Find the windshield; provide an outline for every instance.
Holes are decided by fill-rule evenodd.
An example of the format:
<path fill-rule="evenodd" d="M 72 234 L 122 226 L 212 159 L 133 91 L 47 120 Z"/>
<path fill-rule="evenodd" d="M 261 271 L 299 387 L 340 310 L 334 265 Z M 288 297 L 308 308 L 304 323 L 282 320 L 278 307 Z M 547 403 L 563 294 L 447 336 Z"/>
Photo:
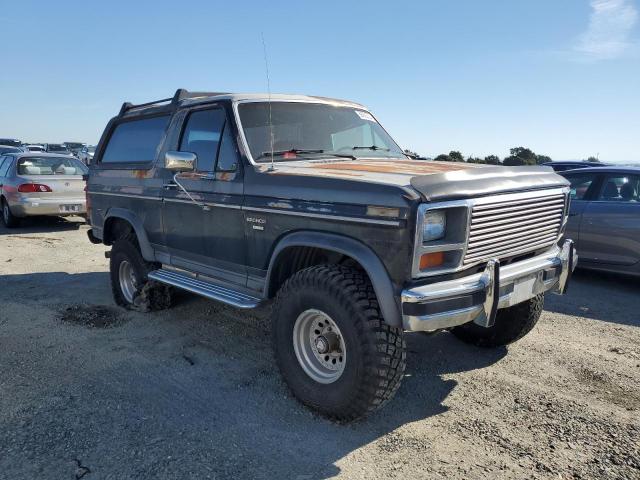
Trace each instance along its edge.
<path fill-rule="evenodd" d="M 18 175 L 82 175 L 88 173 L 87 167 L 77 160 L 72 158 L 50 157 L 24 157 L 18 160 L 17 169 Z"/>
<path fill-rule="evenodd" d="M 16 147 L 4 146 L 0 145 L 0 154 L 7 153 L 17 153 L 21 152 L 21 149 Z"/>
<path fill-rule="evenodd" d="M 72 149 L 80 149 L 84 147 L 84 144 L 80 143 L 70 142 L 66 142 L 65 145 L 67 148 Z"/>
<path fill-rule="evenodd" d="M 49 144 L 48 147 L 48 151 L 57 152 L 59 151 L 66 152 L 68 151 L 65 146 L 53 144 Z"/>
<path fill-rule="evenodd" d="M 277 161 L 337 156 L 364 158 L 406 158 L 402 151 L 368 111 L 349 107 L 339 107 L 322 104 L 287 102 L 272 102 L 270 110 L 268 102 L 242 103 L 238 109 L 241 123 L 252 157 L 257 162 L 271 162 L 270 117 L 273 130 L 273 159 Z"/>

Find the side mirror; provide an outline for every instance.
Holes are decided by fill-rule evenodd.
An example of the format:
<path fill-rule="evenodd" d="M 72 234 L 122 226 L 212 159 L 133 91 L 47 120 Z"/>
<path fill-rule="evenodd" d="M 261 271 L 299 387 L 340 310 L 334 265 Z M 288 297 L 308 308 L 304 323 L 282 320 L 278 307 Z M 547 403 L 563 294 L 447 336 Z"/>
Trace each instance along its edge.
<path fill-rule="evenodd" d="M 175 172 L 182 172 L 194 170 L 195 163 L 197 159 L 197 155 L 191 152 L 169 151 L 165 155 L 165 168 Z"/>

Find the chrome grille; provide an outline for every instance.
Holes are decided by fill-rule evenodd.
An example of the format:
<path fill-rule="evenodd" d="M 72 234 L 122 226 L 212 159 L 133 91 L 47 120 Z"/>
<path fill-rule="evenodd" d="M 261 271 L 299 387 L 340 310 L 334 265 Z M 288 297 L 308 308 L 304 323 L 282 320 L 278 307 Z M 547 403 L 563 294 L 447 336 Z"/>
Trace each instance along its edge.
<path fill-rule="evenodd" d="M 550 192 L 541 191 L 525 197 L 511 195 L 478 202 L 472 207 L 468 244 L 463 263 L 465 266 L 482 262 L 494 258 L 501 259 L 551 246 L 557 239 L 562 225 L 566 199 L 566 193 L 555 190 Z"/>

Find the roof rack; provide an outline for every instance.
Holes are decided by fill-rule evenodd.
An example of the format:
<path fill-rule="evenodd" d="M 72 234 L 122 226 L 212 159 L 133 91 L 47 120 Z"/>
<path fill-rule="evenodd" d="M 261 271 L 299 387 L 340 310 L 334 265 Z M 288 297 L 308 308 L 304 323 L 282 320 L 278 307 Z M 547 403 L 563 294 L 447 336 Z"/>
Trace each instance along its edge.
<path fill-rule="evenodd" d="M 185 89 L 177 89 L 173 97 L 166 98 L 150 102 L 135 105 L 129 102 L 124 102 L 120 110 L 119 117 L 130 111 L 136 109 L 159 105 L 165 103 L 169 104 L 167 106 L 175 108 L 181 100 L 185 99 L 221 95 L 226 93 L 222 92 L 190 92 Z"/>

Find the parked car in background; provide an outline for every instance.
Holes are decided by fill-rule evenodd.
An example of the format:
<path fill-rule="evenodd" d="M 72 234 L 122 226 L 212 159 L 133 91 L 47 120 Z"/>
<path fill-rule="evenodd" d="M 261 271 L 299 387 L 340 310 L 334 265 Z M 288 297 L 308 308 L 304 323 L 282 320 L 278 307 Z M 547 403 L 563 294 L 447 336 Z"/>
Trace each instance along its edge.
<path fill-rule="evenodd" d="M 68 149 L 64 144 L 58 144 L 48 143 L 44 145 L 46 153 L 54 153 L 66 155 L 72 155 L 70 151 Z"/>
<path fill-rule="evenodd" d="M 24 151 L 35 152 L 44 152 L 46 151 L 44 145 L 36 144 L 30 144 L 22 146 Z"/>
<path fill-rule="evenodd" d="M 0 156 L 0 200 L 3 222 L 7 228 L 17 227 L 21 218 L 37 215 L 57 216 L 82 215 L 86 213 L 86 203 L 84 190 L 85 184 L 83 177 L 88 171 L 87 167 L 76 159 L 65 155 L 29 152 L 10 153 Z"/>
<path fill-rule="evenodd" d="M 77 157 L 79 153 L 82 149 L 86 147 L 86 143 L 72 142 L 64 142 L 63 144 L 71 153 Z"/>
<path fill-rule="evenodd" d="M 640 167 L 616 167 L 610 166 L 576 170 L 562 173 L 571 183 L 571 204 L 567 229 L 567 237 L 575 241 L 579 257 L 579 267 L 636 275 L 640 276 Z"/>
<path fill-rule="evenodd" d="M 84 146 L 80 151 L 78 155 L 78 159 L 87 165 L 90 164 L 92 159 L 93 159 L 96 147 L 94 146 Z"/>
<path fill-rule="evenodd" d="M 607 164 L 599 162 L 587 161 L 552 161 L 541 164 L 545 166 L 550 166 L 554 171 L 559 172 L 570 170 L 586 168 L 595 167 L 599 167 L 608 166 Z"/>
<path fill-rule="evenodd" d="M 0 145 L 16 147 L 20 147 L 22 146 L 22 142 L 21 141 L 17 139 L 7 138 L 0 138 Z"/>
<path fill-rule="evenodd" d="M 6 153 L 17 153 L 25 151 L 20 147 L 11 146 L 2 144 L 0 144 L 0 155 Z"/>

